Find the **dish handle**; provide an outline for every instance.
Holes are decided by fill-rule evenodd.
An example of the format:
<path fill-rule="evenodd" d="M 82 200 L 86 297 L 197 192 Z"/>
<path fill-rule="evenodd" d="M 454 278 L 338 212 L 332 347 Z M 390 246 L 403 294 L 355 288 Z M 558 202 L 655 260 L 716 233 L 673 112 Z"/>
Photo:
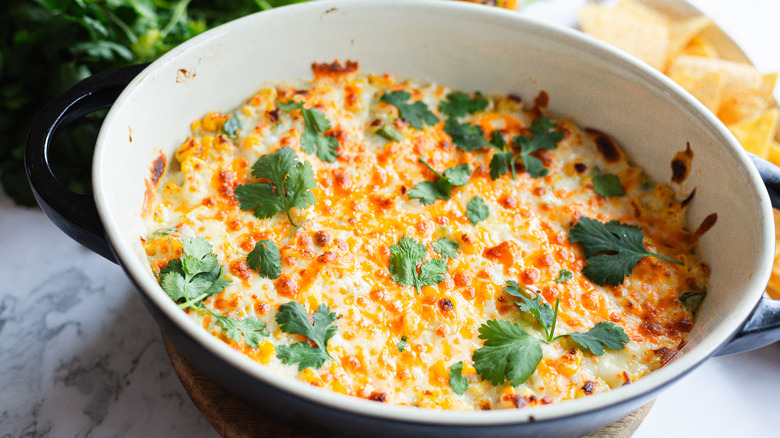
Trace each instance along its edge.
<path fill-rule="evenodd" d="M 50 145 L 57 131 L 90 113 L 110 107 L 125 88 L 148 64 L 123 67 L 94 75 L 85 79 L 71 87 L 48 104 L 35 120 L 28 135 L 25 151 L 25 168 L 32 191 L 39 205 L 52 222 L 66 234 L 89 249 L 117 264 L 116 257 L 107 238 L 92 195 L 84 195 L 73 192 L 64 186 L 54 175 L 49 161 Z"/>
<path fill-rule="evenodd" d="M 780 300 L 774 300 L 765 295 L 759 302 L 744 325 L 729 342 L 720 348 L 715 355 L 720 356 L 735 354 L 752 350 L 780 341 Z M 766 160 L 755 155 L 749 154 L 765 185 L 773 207 L 780 210 L 780 168 Z"/>

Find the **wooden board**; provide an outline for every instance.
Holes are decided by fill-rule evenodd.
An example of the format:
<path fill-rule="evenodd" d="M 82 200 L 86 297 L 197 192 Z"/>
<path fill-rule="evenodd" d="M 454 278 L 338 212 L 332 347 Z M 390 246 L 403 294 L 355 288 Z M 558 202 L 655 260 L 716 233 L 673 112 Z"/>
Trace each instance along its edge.
<path fill-rule="evenodd" d="M 183 356 L 164 334 L 163 340 L 173 367 L 186 391 L 197 408 L 220 436 L 227 438 L 308 438 L 310 435 L 295 428 L 267 417 L 254 407 L 230 394 L 205 375 Z M 584 438 L 629 438 L 639 426 L 648 413 L 654 402 L 650 402 L 613 424 L 601 430 L 588 435 Z"/>

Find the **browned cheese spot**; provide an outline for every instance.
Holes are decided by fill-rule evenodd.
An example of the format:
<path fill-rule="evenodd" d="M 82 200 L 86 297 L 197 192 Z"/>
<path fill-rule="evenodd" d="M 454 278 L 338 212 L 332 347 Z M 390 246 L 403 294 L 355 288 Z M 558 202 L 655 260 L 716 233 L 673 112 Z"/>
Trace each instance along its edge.
<path fill-rule="evenodd" d="M 691 164 L 693 157 L 693 153 L 690 147 L 690 143 L 686 143 L 686 151 L 677 152 L 671 163 L 672 173 L 672 182 L 678 184 L 682 183 L 688 176 L 690 172 Z"/>

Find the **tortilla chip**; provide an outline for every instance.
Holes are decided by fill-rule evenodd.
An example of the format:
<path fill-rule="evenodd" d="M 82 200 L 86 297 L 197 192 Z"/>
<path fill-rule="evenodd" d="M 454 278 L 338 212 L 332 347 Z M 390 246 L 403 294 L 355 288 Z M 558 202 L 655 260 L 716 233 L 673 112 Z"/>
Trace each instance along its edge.
<path fill-rule="evenodd" d="M 777 77 L 777 73 L 771 74 L 763 75 L 763 82 L 759 87 L 732 94 L 722 100 L 720 108 L 716 112 L 717 115 L 724 124 L 730 125 L 746 119 L 756 118 L 774 105 L 773 94 L 774 87 Z"/>
<path fill-rule="evenodd" d="M 771 141 L 769 148 L 769 153 L 767 159 L 775 165 L 780 166 L 780 142 L 776 141 Z M 777 231 L 780 232 L 780 230 Z"/>
<path fill-rule="evenodd" d="M 675 58 L 690 43 L 692 39 L 710 25 L 713 24 L 713 20 L 705 16 L 698 16 L 690 19 L 674 21 L 670 22 L 670 31 L 669 58 Z"/>
<path fill-rule="evenodd" d="M 660 14 L 642 5 L 637 6 L 630 2 L 623 1 L 615 8 L 608 8 L 595 4 L 587 4 L 578 11 L 580 25 L 583 31 L 636 57 L 657 69 L 663 71 L 667 63 L 669 50 L 670 32 L 668 21 Z"/>
<path fill-rule="evenodd" d="M 668 74 L 676 74 L 680 72 L 684 72 L 695 76 L 713 72 L 718 72 L 724 75 L 724 99 L 744 92 L 749 90 L 766 89 L 764 74 L 763 76 L 755 67 L 749 64 L 719 59 L 714 59 L 695 56 L 682 55 L 675 58 L 670 64 Z"/>
<path fill-rule="evenodd" d="M 693 37 L 685 47 L 676 55 L 683 55 L 698 56 L 712 58 L 718 58 L 719 56 L 716 48 L 711 42 L 701 35 L 698 35 Z"/>
<path fill-rule="evenodd" d="M 746 150 L 763 158 L 768 158 L 772 144 L 774 135 L 778 128 L 778 122 L 780 119 L 780 109 L 776 108 L 772 108 L 759 116 L 741 121 L 737 123 L 728 126 L 731 131 Z"/>
<path fill-rule="evenodd" d="M 718 72 L 709 72 L 699 75 L 695 75 L 682 71 L 677 71 L 669 77 L 684 88 L 707 107 L 711 112 L 716 113 L 721 106 L 724 84 L 724 78 L 722 74 Z"/>

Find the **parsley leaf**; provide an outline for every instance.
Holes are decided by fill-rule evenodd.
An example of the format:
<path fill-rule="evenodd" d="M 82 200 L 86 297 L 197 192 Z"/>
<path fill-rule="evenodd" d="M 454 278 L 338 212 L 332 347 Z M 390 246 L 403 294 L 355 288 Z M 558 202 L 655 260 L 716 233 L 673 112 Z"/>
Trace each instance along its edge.
<path fill-rule="evenodd" d="M 195 306 L 211 295 L 223 290 L 232 281 L 224 278 L 224 272 L 212 250 L 211 244 L 204 238 L 199 236 L 182 241 L 183 251 L 179 259 L 171 260 L 160 272 L 160 281 L 163 289 L 169 297 L 178 303 L 181 308 L 185 308 Z"/>
<path fill-rule="evenodd" d="M 429 205 L 435 202 L 436 199 L 449 200 L 451 196 L 451 191 L 454 186 L 461 186 L 466 184 L 469 180 L 471 171 L 467 164 L 462 164 L 445 170 L 443 175 L 431 167 L 423 158 L 418 159 L 439 178 L 435 181 L 425 181 L 415 184 L 408 194 L 410 199 L 419 199 L 423 205 Z"/>
<path fill-rule="evenodd" d="M 415 239 L 404 236 L 399 240 L 397 244 L 391 246 L 391 254 L 389 268 L 393 280 L 400 285 L 409 286 L 414 286 L 420 295 L 422 286 L 435 285 L 444 280 L 447 271 L 446 258 L 440 258 L 432 259 L 422 262 L 427 254 L 426 246 L 422 243 L 418 243 Z M 417 266 L 421 262 L 419 275 L 417 271 Z"/>
<path fill-rule="evenodd" d="M 516 386 L 526 381 L 535 371 L 543 356 L 540 341 L 527 333 L 520 325 L 506 321 L 490 319 L 479 327 L 479 338 L 485 341 L 484 346 L 473 352 L 472 359 L 476 370 L 483 380 L 488 380 L 494 385 L 498 385 L 506 380 L 510 380 L 512 386 Z"/>
<path fill-rule="evenodd" d="M 466 216 L 474 226 L 479 222 L 485 219 L 489 216 L 489 209 L 482 198 L 476 195 L 467 205 L 467 209 Z"/>
<path fill-rule="evenodd" d="M 335 162 L 338 155 L 338 150 L 339 143 L 335 138 L 321 135 L 325 132 L 331 129 L 331 124 L 323 112 L 315 108 L 306 109 L 302 102 L 298 102 L 290 101 L 290 102 L 278 104 L 279 109 L 289 112 L 297 109 L 301 110 L 304 120 L 304 131 L 301 138 L 301 148 L 308 154 L 316 154 L 320 160 L 328 162 Z"/>
<path fill-rule="evenodd" d="M 524 293 L 524 289 L 515 281 L 509 279 L 503 289 L 509 294 L 522 300 L 522 303 L 519 304 L 519 310 L 531 313 L 539 322 L 542 326 L 545 332 L 547 342 L 552 342 L 554 339 L 554 334 L 557 317 L 558 301 L 557 299 L 555 310 L 549 303 L 541 301 L 541 294 L 537 294 L 536 298 L 531 298 Z"/>
<path fill-rule="evenodd" d="M 399 352 L 403 352 L 407 347 L 408 345 L 406 336 L 402 336 L 400 340 L 398 341 L 397 346 Z"/>
<path fill-rule="evenodd" d="M 595 355 L 599 356 L 604 354 L 604 348 L 617 351 L 624 349 L 629 340 L 623 329 L 611 322 L 604 321 L 597 324 L 587 332 L 583 333 L 578 332 L 567 335 L 575 342 Z"/>
<path fill-rule="evenodd" d="M 445 123 L 444 132 L 450 136 L 457 147 L 466 152 L 477 150 L 483 147 L 488 147 L 492 145 L 484 139 L 484 134 L 481 127 L 465 123 L 461 124 L 454 118 L 448 118 Z"/>
<path fill-rule="evenodd" d="M 588 265 L 584 267 L 582 271 L 585 276 L 596 284 L 602 286 L 608 283 L 614 286 L 621 284 L 626 276 L 630 275 L 639 260 L 647 256 L 659 258 L 682 265 L 683 263 L 665 256 L 648 252 L 643 245 L 644 234 L 639 227 L 623 224 L 614 220 L 605 224 L 599 221 L 585 217 L 581 217 L 578 224 L 569 231 L 569 241 L 581 243 Z"/>
<path fill-rule="evenodd" d="M 398 109 L 401 118 L 415 128 L 421 130 L 424 124 L 431 126 L 435 125 L 440 120 L 428 108 L 422 101 L 416 101 L 411 104 L 405 103 L 411 97 L 411 93 L 401 90 L 385 93 L 381 96 L 380 101 L 388 103 L 394 106 Z"/>
<path fill-rule="evenodd" d="M 603 174 L 599 168 L 595 168 L 593 178 L 592 176 L 594 191 L 599 195 L 607 197 L 612 196 L 621 196 L 625 195 L 625 191 L 622 186 L 619 178 L 617 175 L 610 173 Z"/>
<path fill-rule="evenodd" d="M 249 317 L 243 320 L 235 320 L 231 318 L 225 317 L 206 309 L 210 313 L 219 321 L 225 331 L 227 336 L 237 342 L 240 342 L 242 333 L 247 345 L 253 348 L 257 348 L 259 341 L 264 337 L 269 336 L 269 332 L 266 328 L 265 322 L 260 321 L 253 317 Z"/>
<path fill-rule="evenodd" d="M 228 136 L 233 139 L 237 139 L 237 131 L 242 128 L 242 126 L 236 115 L 232 113 L 231 117 L 226 120 L 222 126 L 221 131 Z"/>
<path fill-rule="evenodd" d="M 254 215 L 261 219 L 269 218 L 280 212 L 284 211 L 293 226 L 297 226 L 289 213 L 292 208 L 304 209 L 314 204 L 316 199 L 311 189 L 316 187 L 313 170 L 309 162 L 299 163 L 293 148 L 284 147 L 275 152 L 260 157 L 252 167 L 252 175 L 256 178 L 267 178 L 271 183 L 240 184 L 235 190 L 235 195 L 241 209 L 247 211 L 254 209 Z"/>
<path fill-rule="evenodd" d="M 573 273 L 570 271 L 566 269 L 561 269 L 558 276 L 555 280 L 556 283 L 564 283 L 568 281 L 572 277 Z"/>
<path fill-rule="evenodd" d="M 246 260 L 247 265 L 252 269 L 257 270 L 261 276 L 271 279 L 277 279 L 281 273 L 281 259 L 280 252 L 277 246 L 273 241 L 267 240 L 260 240 L 255 245 L 252 251 L 247 255 Z"/>
<path fill-rule="evenodd" d="M 284 364 L 291 364 L 298 363 L 298 371 L 307 368 L 320 368 L 327 359 L 334 360 L 327 350 L 327 343 L 335 334 L 339 327 L 335 323 L 337 316 L 326 304 L 320 304 L 317 310 L 313 313 L 311 322 L 304 307 L 296 302 L 289 302 L 281 305 L 275 319 L 283 332 L 305 336 L 316 344 L 314 348 L 307 342 L 298 342 L 289 346 L 277 346 L 277 356 Z"/>
<path fill-rule="evenodd" d="M 465 94 L 460 92 L 454 92 L 447 95 L 446 101 L 442 101 L 439 105 L 439 111 L 444 114 L 450 117 L 460 117 L 480 111 L 484 110 L 488 105 L 488 101 L 483 97 L 481 93 L 476 92 L 474 97 L 472 98 Z"/>
<path fill-rule="evenodd" d="M 446 258 L 453 259 L 457 258 L 458 254 L 458 249 L 459 247 L 457 243 L 445 237 L 443 237 L 431 243 L 435 252 L 441 256 Z"/>
<path fill-rule="evenodd" d="M 454 392 L 459 395 L 463 395 L 467 389 L 469 383 L 467 379 L 462 376 L 463 362 L 461 361 L 454 364 L 450 367 L 449 374 L 449 383 Z"/>

